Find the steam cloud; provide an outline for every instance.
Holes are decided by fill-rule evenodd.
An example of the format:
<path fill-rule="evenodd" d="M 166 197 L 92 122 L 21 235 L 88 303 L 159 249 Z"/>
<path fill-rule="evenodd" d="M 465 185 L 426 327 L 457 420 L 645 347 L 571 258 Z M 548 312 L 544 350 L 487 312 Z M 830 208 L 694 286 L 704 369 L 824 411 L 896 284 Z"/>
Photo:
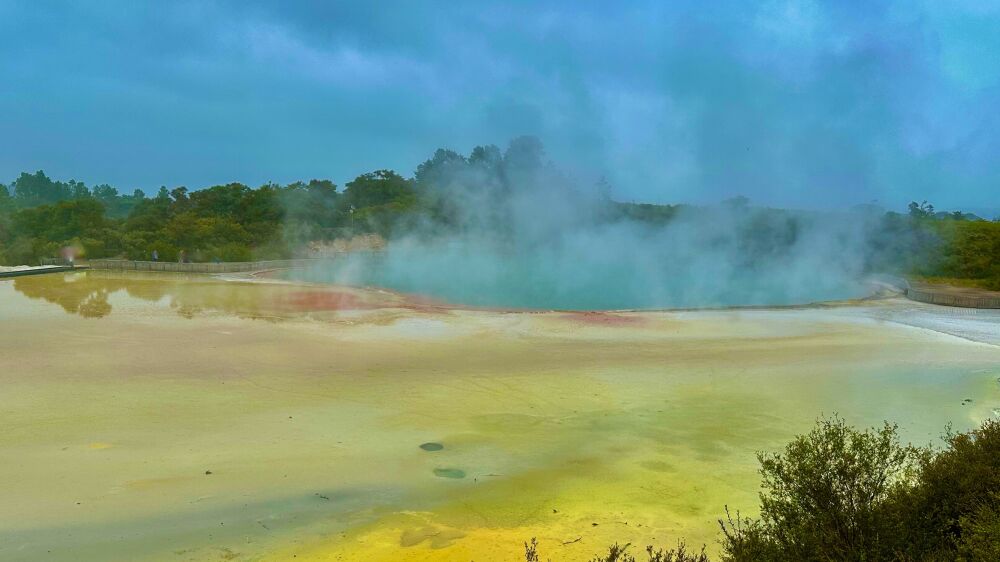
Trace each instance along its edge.
<path fill-rule="evenodd" d="M 795 212 L 751 207 L 744 201 L 732 201 L 709 207 L 678 207 L 660 221 L 633 217 L 642 207 L 613 203 L 601 187 L 588 188 L 544 162 L 540 143 L 531 138 L 516 139 L 502 156 L 496 147 L 479 147 L 467 158 L 442 150 L 417 170 L 418 189 L 431 203 L 431 215 L 395 232 L 385 252 L 374 255 L 353 255 L 304 273 L 306 279 L 348 285 L 377 286 L 437 297 L 450 302 L 475 305 L 556 309 L 615 309 L 792 304 L 859 296 L 869 230 L 860 212 Z"/>

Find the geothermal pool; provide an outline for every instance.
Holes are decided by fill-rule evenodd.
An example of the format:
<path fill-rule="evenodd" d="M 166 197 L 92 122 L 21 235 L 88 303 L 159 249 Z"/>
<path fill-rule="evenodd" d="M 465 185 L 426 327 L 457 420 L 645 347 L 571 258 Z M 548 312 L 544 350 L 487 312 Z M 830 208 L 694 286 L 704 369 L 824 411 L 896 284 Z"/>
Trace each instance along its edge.
<path fill-rule="evenodd" d="M 824 268 L 821 263 L 805 272 L 800 264 L 766 271 L 736 270 L 730 260 L 713 261 L 703 256 L 695 268 L 666 259 L 639 259 L 624 249 L 616 256 L 605 253 L 584 254 L 577 261 L 551 252 L 525 252 L 516 258 L 464 247 L 440 246 L 404 246 L 403 250 L 343 255 L 335 259 L 320 261 L 314 266 L 273 272 L 275 278 L 295 281 L 361 287 L 382 287 L 405 293 L 423 295 L 445 302 L 468 306 L 555 310 L 614 310 L 788 305 L 858 298 L 868 295 L 871 287 L 835 268 Z"/>
<path fill-rule="evenodd" d="M 587 560 L 612 541 L 671 546 L 680 538 L 714 548 L 716 520 L 726 506 L 752 512 L 757 492 L 755 450 L 774 450 L 821 415 L 835 412 L 861 426 L 896 420 L 907 438 L 922 443 L 936 440 L 947 423 L 964 430 L 1000 409 L 1000 316 L 990 311 L 958 311 L 892 299 L 793 309 L 618 313 L 518 312 L 464 310 L 386 291 L 171 275 L 88 273 L 48 274 L 0 282 L 0 560 L 222 560 L 517 561 L 523 541 L 537 536 L 543 555 L 557 561 Z"/>

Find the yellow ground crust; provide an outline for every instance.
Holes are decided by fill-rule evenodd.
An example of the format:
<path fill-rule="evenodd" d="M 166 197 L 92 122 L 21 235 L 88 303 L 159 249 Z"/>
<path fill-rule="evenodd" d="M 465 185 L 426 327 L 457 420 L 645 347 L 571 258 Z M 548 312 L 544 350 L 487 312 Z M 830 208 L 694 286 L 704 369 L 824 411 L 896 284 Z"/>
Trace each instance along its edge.
<path fill-rule="evenodd" d="M 163 276 L 30 276 L 0 283 L 0 535 L 0 560 L 319 560 L 512 562 L 523 552 L 522 541 L 538 537 L 545 560 L 586 560 L 613 541 L 672 546 L 680 538 L 715 549 L 716 521 L 726 505 L 748 511 L 757 503 L 756 450 L 774 450 L 821 415 L 837 412 L 853 424 L 872 425 L 886 418 L 899 422 L 906 437 L 925 444 L 937 438 L 948 421 L 960 429 L 976 424 L 1000 404 L 1000 348 L 872 319 L 863 308 L 585 314 L 453 310 L 378 292 L 337 289 L 334 296 L 301 295 L 302 288 Z M 441 451 L 422 450 L 422 443 L 440 443 Z"/>

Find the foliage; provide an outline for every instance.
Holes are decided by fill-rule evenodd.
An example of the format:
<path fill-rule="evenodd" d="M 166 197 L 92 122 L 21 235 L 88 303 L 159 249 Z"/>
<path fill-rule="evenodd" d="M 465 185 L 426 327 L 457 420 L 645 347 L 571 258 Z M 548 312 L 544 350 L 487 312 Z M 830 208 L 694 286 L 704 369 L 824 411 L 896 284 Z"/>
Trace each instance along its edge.
<path fill-rule="evenodd" d="M 352 230 L 360 224 L 365 231 L 388 235 L 407 213 L 417 206 L 417 195 L 413 180 L 409 180 L 390 170 L 378 170 L 373 172 L 364 174 L 347 183 L 343 195 L 343 204 L 347 210 Z"/>
<path fill-rule="evenodd" d="M 972 561 L 1000 560 L 1000 495 L 993 493 L 989 502 L 981 505 L 969 514 L 963 515 L 959 520 L 960 537 L 956 540 L 958 559 Z"/>
<path fill-rule="evenodd" d="M 623 203 L 611 202 L 611 207 L 610 211 L 612 215 L 622 220 L 635 220 L 655 224 L 664 224 L 668 223 L 675 218 L 681 207 L 680 205 L 659 205 L 644 203 Z"/>
<path fill-rule="evenodd" d="M 934 207 L 925 200 L 920 203 L 913 201 L 909 202 L 908 209 L 909 215 L 914 218 L 924 218 L 933 217 L 935 212 Z"/>
<path fill-rule="evenodd" d="M 761 480 L 759 518 L 744 517 L 725 508 L 725 519 L 720 519 L 722 562 L 895 561 L 955 561 L 978 562 L 1000 560 L 1000 420 L 992 419 L 966 433 L 947 432 L 943 450 L 900 444 L 896 426 L 886 423 L 879 429 L 857 430 L 837 417 L 819 420 L 813 430 L 792 440 L 780 453 L 759 453 Z M 647 547 L 648 562 L 709 562 L 704 550 L 693 554 L 681 541 L 677 548 L 665 551 Z M 628 551 L 629 545 L 614 545 L 590 562 L 637 562 Z M 537 540 L 525 544 L 525 561 L 540 562 Z"/>
<path fill-rule="evenodd" d="M 759 522 L 743 522 L 744 528 L 734 527 L 731 522 L 720 522 L 727 542 L 742 549 L 749 546 L 777 554 L 782 560 L 875 560 L 893 548 L 883 508 L 891 494 L 910 480 L 918 457 L 918 449 L 898 444 L 896 427 L 887 424 L 878 430 L 858 431 L 838 418 L 820 420 L 810 433 L 796 438 L 782 453 L 760 454 L 762 489 Z"/>
<path fill-rule="evenodd" d="M 969 433 L 949 433 L 945 436 L 946 448 L 938 454 L 928 454 L 922 459 L 914 485 L 901 491 L 894 500 L 889 518 L 897 523 L 892 532 L 899 537 L 901 551 L 911 558 L 931 556 L 946 559 L 957 559 L 956 550 L 970 552 L 988 552 L 989 548 L 1000 549 L 1000 534 L 992 534 L 1000 524 L 1000 421 L 993 418 Z M 970 560 L 993 559 L 971 557 Z"/>
<path fill-rule="evenodd" d="M 535 137 L 517 137 L 503 150 L 494 145 L 476 146 L 467 156 L 442 148 L 418 166 L 412 179 L 384 169 L 363 174 L 347 183 L 342 193 L 330 180 L 317 179 L 282 186 L 269 183 L 254 189 L 238 182 L 195 190 L 162 187 L 151 197 L 136 189 L 128 196 L 106 183 L 89 188 L 81 182 L 52 180 L 42 171 L 21 174 L 8 185 L 0 187 L 0 263 L 16 265 L 56 256 L 64 246 L 78 246 L 90 257 L 150 259 L 154 250 L 161 260 L 175 260 L 182 256 L 198 261 L 287 257 L 307 246 L 371 233 L 387 237 L 416 232 L 426 235 L 487 231 L 500 243 L 509 238 L 511 226 L 540 208 L 557 213 L 559 206 L 573 206 L 581 221 L 630 222 L 653 230 L 679 220 L 711 225 L 720 220 L 738 220 L 736 245 L 708 227 L 704 232 L 707 242 L 735 248 L 740 267 L 752 268 L 787 255 L 805 231 L 802 226 L 816 218 L 805 213 L 755 207 L 739 196 L 714 207 L 613 202 L 610 185 L 602 178 L 585 198 L 577 183 L 550 165 L 541 142 Z M 954 278 L 970 285 L 1000 290 L 1000 222 L 990 222 L 962 212 L 942 213 L 926 202 L 910 204 L 908 214 L 884 212 L 872 206 L 848 218 L 857 221 L 868 242 L 864 264 L 867 271 Z"/>
<path fill-rule="evenodd" d="M 762 481 L 760 519 L 730 517 L 720 523 L 723 533 L 723 560 L 739 562 L 755 560 L 791 561 L 796 560 L 995 560 L 1000 547 L 1000 429 L 1000 422 L 991 419 L 969 433 L 948 433 L 944 450 L 906 446 L 898 443 L 896 426 L 886 425 L 879 430 L 857 431 L 837 419 L 821 420 L 811 433 L 796 438 L 781 454 L 760 454 Z"/>
<path fill-rule="evenodd" d="M 8 212 L 12 209 L 14 204 L 13 199 L 10 194 L 8 187 L 4 184 L 0 183 L 0 212 Z"/>
<path fill-rule="evenodd" d="M 688 551 L 685 543 L 682 540 L 675 549 L 663 550 L 656 550 L 651 546 L 647 546 L 646 550 L 649 558 L 649 562 L 709 562 L 709 558 L 705 551 L 705 546 L 702 546 L 701 550 L 696 553 Z"/>
<path fill-rule="evenodd" d="M 647 562 L 710 562 L 704 547 L 697 553 L 690 552 L 682 540 L 676 548 L 665 550 L 661 549 L 657 550 L 652 546 L 646 547 Z M 592 559 L 591 562 L 637 562 L 636 558 L 627 552 L 631 544 L 622 545 L 614 544 L 608 548 L 607 554 L 598 556 Z M 538 552 L 537 540 L 533 537 L 530 542 L 524 543 L 525 549 L 525 562 L 541 562 Z"/>
<path fill-rule="evenodd" d="M 933 222 L 933 228 L 947 245 L 947 251 L 941 253 L 933 263 L 936 267 L 930 271 L 924 271 L 930 275 L 981 280 L 986 288 L 1000 290 L 1000 222 L 957 220 L 939 220 Z"/>

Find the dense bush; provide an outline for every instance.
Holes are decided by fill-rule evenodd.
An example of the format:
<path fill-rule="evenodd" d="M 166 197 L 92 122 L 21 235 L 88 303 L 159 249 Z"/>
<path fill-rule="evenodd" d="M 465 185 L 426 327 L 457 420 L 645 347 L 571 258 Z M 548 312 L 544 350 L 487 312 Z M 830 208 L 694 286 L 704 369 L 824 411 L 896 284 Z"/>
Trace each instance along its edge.
<path fill-rule="evenodd" d="M 1000 471 L 1000 421 L 991 420 L 969 433 L 949 433 L 945 439 L 947 447 L 939 453 L 924 452 L 915 479 L 906 487 L 901 489 L 888 505 L 886 518 L 895 524 L 892 532 L 898 541 L 898 549 L 907 559 L 956 560 L 962 558 L 970 560 L 1000 560 L 983 556 L 1000 551 Z"/>
<path fill-rule="evenodd" d="M 750 518 L 728 512 L 720 521 L 722 562 L 827 562 L 831 561 L 900 562 L 983 562 L 1000 560 L 1000 421 L 993 419 L 966 433 L 947 432 L 943 449 L 900 444 L 896 426 L 885 424 L 881 429 L 857 430 L 838 418 L 820 420 L 810 433 L 796 437 L 781 453 L 759 453 L 761 484 L 759 518 Z M 667 552 L 646 548 L 650 562 L 708 562 L 705 552 L 691 553 L 682 544 Z M 594 558 L 592 562 L 636 562 L 623 546 L 613 545 L 606 555 Z M 540 562 L 535 540 L 525 545 L 527 562 Z"/>
<path fill-rule="evenodd" d="M 931 226 L 945 242 L 947 250 L 939 254 L 928 269 L 927 274 L 935 276 L 982 280 L 984 287 L 1000 291 L 1000 222 L 956 220 L 938 220 L 931 222 Z"/>
<path fill-rule="evenodd" d="M 735 521 L 730 518 L 722 522 L 724 560 L 738 561 L 764 558 L 774 560 L 889 560 L 898 546 L 892 518 L 887 516 L 891 498 L 902 497 L 912 482 L 921 453 L 921 449 L 899 445 L 896 427 L 887 424 L 879 430 L 858 431 L 836 418 L 821 420 L 811 432 L 792 441 L 782 453 L 760 454 L 762 482 L 760 519 Z"/>

